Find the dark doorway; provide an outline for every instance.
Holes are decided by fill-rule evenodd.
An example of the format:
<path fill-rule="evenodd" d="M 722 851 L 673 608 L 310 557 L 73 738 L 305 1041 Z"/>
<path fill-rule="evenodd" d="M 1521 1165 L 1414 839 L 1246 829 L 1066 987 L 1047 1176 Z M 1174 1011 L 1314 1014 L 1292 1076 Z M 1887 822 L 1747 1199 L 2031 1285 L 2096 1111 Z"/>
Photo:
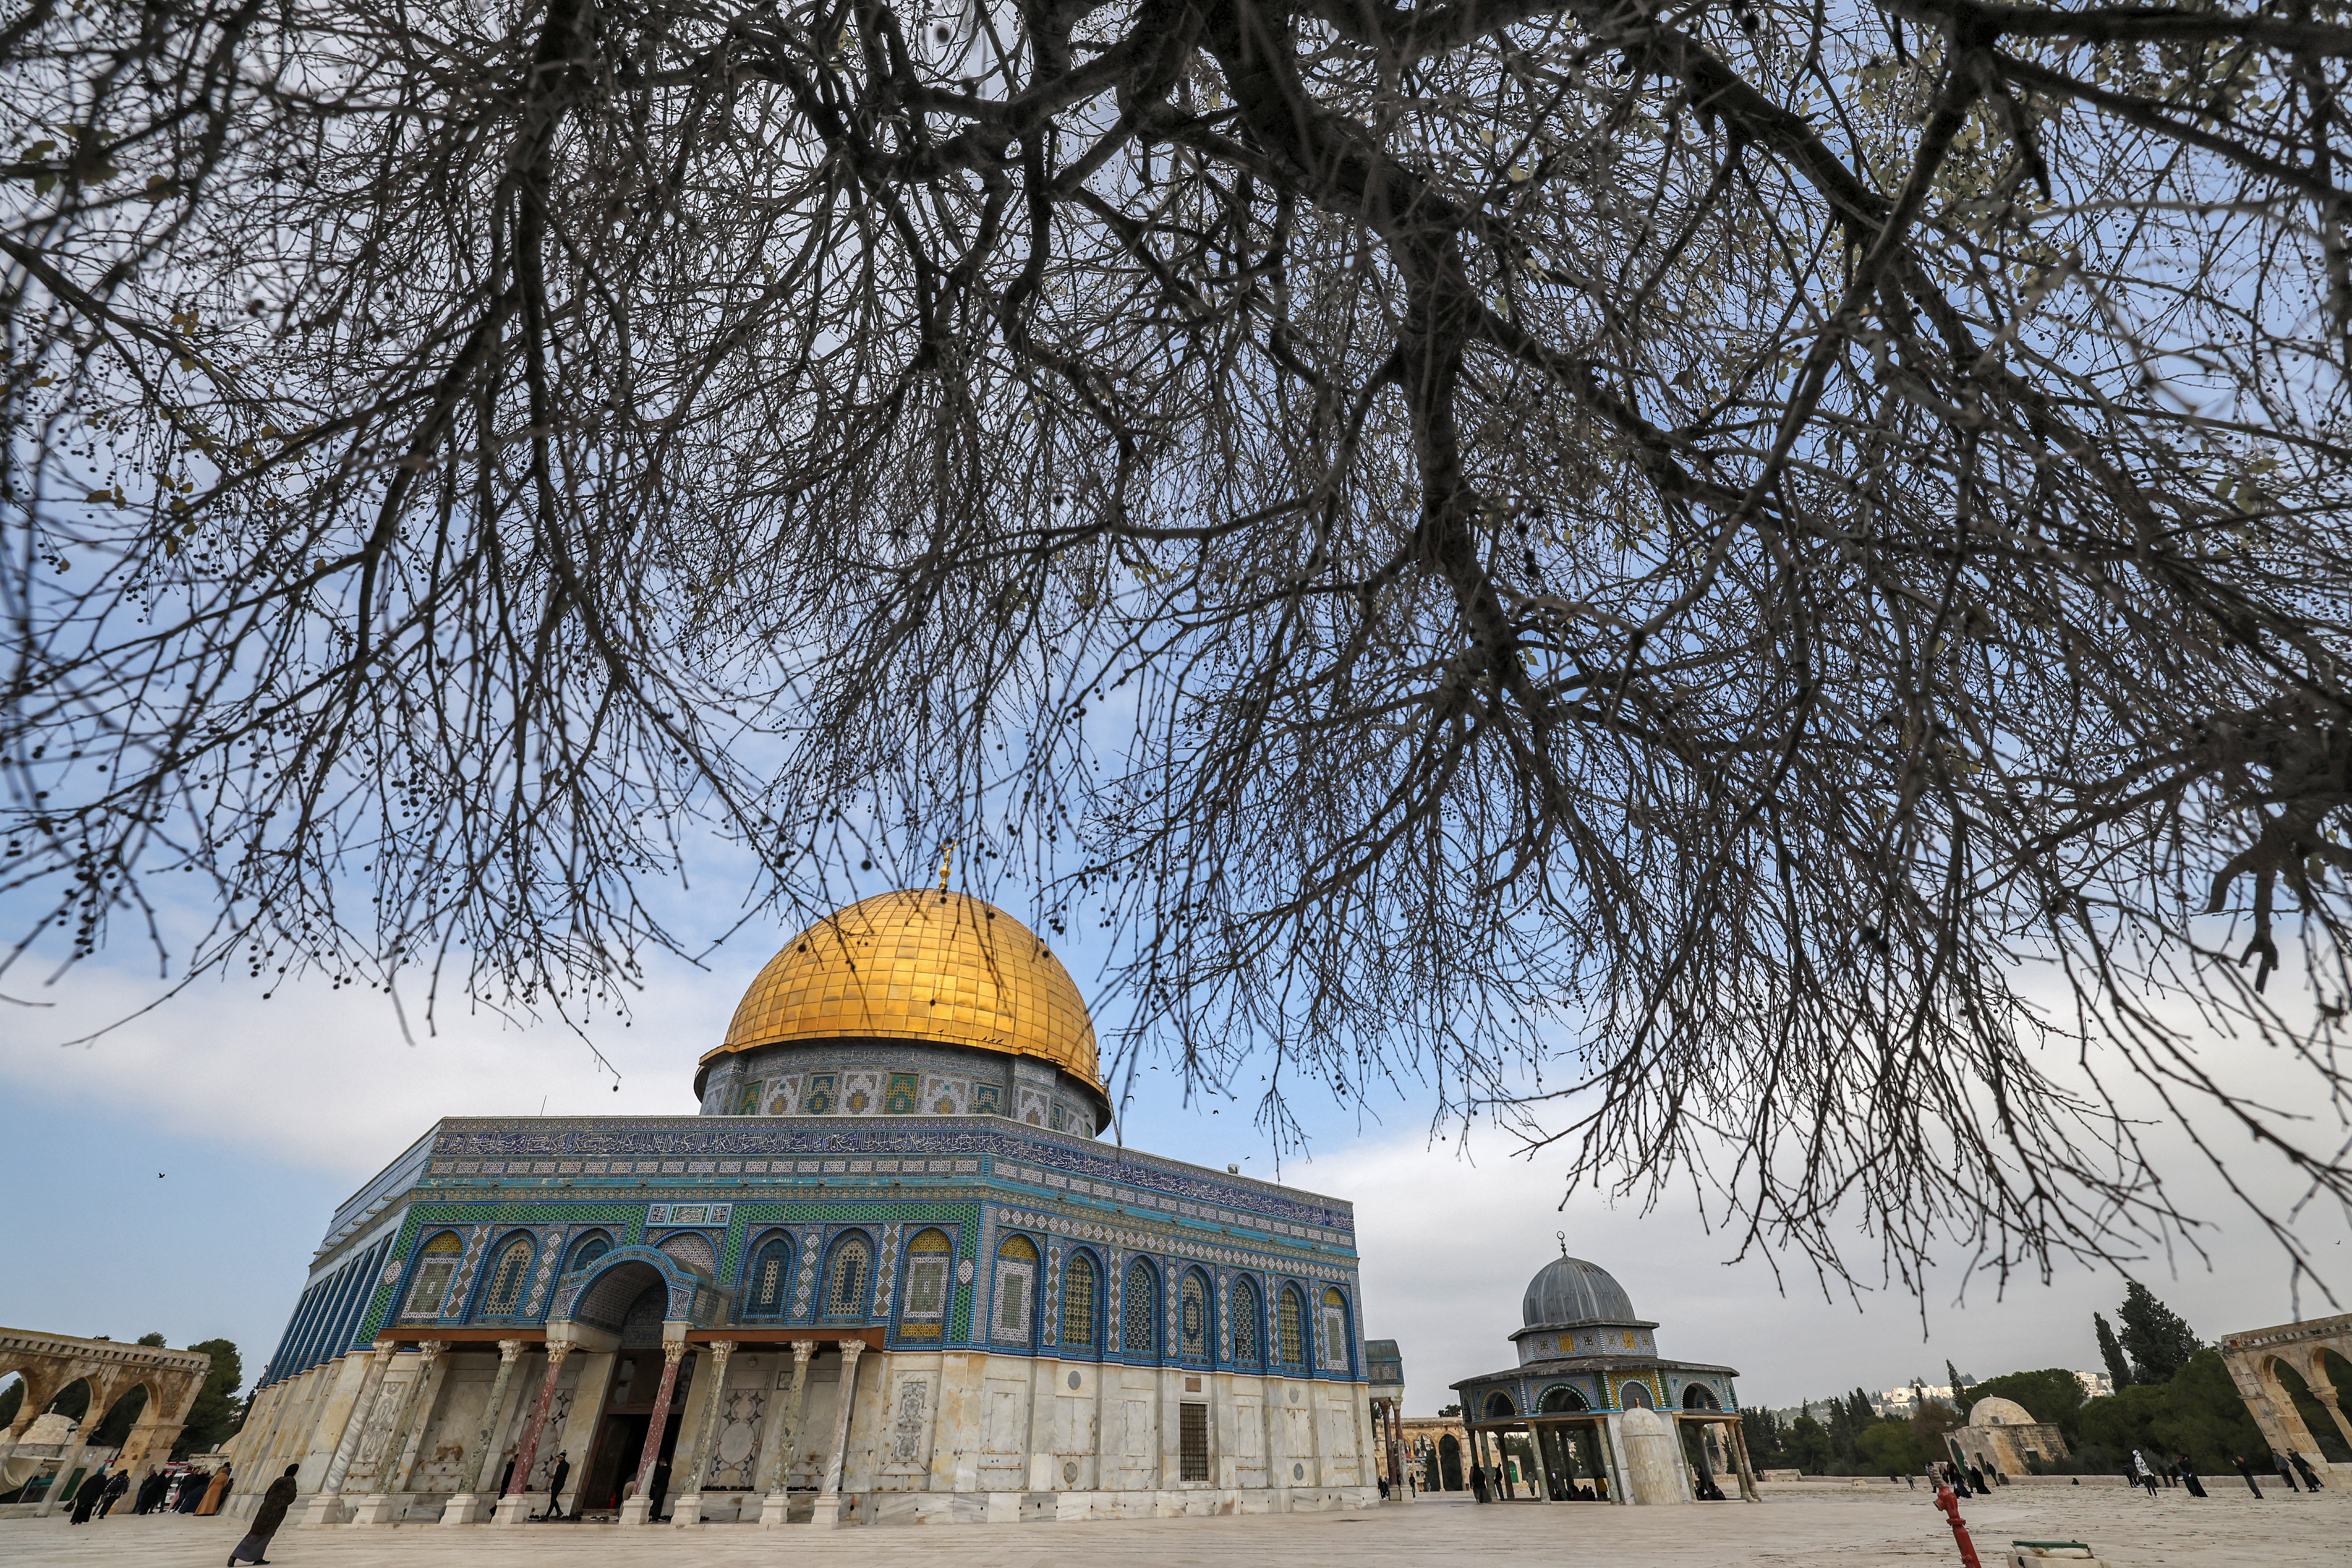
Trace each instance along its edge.
<path fill-rule="evenodd" d="M 664 1364 L 660 1352 L 624 1351 L 616 1357 L 614 1376 L 574 1508 L 580 1514 L 615 1513 L 636 1475 Z M 667 1504 L 667 1468 L 675 1453 L 690 1382 L 691 1358 L 681 1365 L 663 1435 L 656 1472 L 654 1518 L 665 1517 Z"/>
<path fill-rule="evenodd" d="M 1456 1436 L 1449 1433 L 1441 1437 L 1436 1452 L 1439 1489 L 1447 1491 L 1459 1491 L 1465 1489 L 1464 1464 L 1461 1445 Z"/>

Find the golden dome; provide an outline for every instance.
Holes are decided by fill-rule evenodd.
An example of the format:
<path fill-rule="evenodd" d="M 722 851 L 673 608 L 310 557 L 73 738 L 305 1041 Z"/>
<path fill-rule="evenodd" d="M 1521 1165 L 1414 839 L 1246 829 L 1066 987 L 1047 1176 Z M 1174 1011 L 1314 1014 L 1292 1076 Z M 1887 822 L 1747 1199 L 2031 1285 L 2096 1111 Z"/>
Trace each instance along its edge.
<path fill-rule="evenodd" d="M 899 889 L 860 900 L 812 925 L 767 963 L 740 1002 L 722 1045 L 701 1058 L 705 1067 L 725 1054 L 778 1044 L 846 1037 L 913 1039 L 1045 1059 L 1101 1092 L 1095 1034 L 1086 1006 L 1073 978 L 1038 936 L 1013 917 L 977 898 L 956 891 Z"/>

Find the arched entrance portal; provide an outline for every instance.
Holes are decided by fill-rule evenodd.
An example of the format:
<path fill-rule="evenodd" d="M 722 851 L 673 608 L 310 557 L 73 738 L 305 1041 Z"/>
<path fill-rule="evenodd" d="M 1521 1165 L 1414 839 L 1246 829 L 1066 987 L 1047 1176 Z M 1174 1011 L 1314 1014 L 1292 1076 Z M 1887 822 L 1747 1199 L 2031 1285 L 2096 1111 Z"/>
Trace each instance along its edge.
<path fill-rule="evenodd" d="M 1462 1491 L 1465 1486 L 1462 1446 L 1456 1437 L 1450 1433 L 1442 1436 L 1437 1447 L 1436 1456 L 1439 1489 L 1447 1491 Z"/>
<path fill-rule="evenodd" d="M 658 1402 L 664 1364 L 663 1327 L 669 1297 L 669 1283 L 650 1265 L 631 1260 L 614 1267 L 583 1294 L 574 1314 L 579 1321 L 617 1332 L 619 1339 L 589 1456 L 573 1456 L 579 1486 L 566 1510 L 577 1514 L 616 1513 L 636 1478 Z M 655 1519 L 664 1517 L 672 1487 L 668 1484 L 693 1371 L 692 1358 L 682 1359 L 664 1416 L 656 1464 L 646 1491 Z"/>

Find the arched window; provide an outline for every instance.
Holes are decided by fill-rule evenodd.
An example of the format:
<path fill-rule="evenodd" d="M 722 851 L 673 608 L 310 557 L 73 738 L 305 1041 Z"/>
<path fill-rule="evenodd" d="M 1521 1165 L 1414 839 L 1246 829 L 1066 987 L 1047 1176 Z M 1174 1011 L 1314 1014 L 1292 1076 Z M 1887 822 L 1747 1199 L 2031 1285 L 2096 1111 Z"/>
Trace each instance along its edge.
<path fill-rule="evenodd" d="M 1618 1404 L 1621 1409 L 1654 1408 L 1655 1403 L 1651 1390 L 1643 1384 L 1629 1381 L 1620 1385 Z"/>
<path fill-rule="evenodd" d="M 408 1317 L 436 1317 L 442 1314 L 453 1276 L 464 1249 L 457 1233 L 445 1231 L 434 1237 L 423 1247 L 408 1294 L 404 1313 Z"/>
<path fill-rule="evenodd" d="M 1517 1415 L 1516 1408 L 1507 1394 L 1497 1391 L 1490 1394 L 1486 1403 L 1485 1413 L 1487 1420 L 1507 1418 Z"/>
<path fill-rule="evenodd" d="M 588 1267 L 612 1250 L 610 1238 L 600 1232 L 575 1243 L 566 1272 L 578 1270 Z"/>
<path fill-rule="evenodd" d="M 1180 1288 L 1178 1315 L 1179 1354 L 1186 1358 L 1205 1360 L 1209 1352 L 1209 1294 L 1204 1276 L 1195 1268 L 1185 1275 Z"/>
<path fill-rule="evenodd" d="M 774 1318 L 783 1316 L 792 1278 L 791 1246 L 788 1238 L 779 1235 L 766 1241 L 756 1252 L 745 1279 L 745 1317 Z"/>
<path fill-rule="evenodd" d="M 1119 1349 L 1122 1354 L 1150 1355 L 1155 1348 L 1154 1316 L 1157 1304 L 1154 1274 L 1148 1263 L 1139 1258 L 1127 1273 L 1120 1307 L 1120 1331 Z"/>
<path fill-rule="evenodd" d="M 862 1235 L 852 1235 L 836 1245 L 828 1273 L 824 1315 L 830 1320 L 865 1317 L 867 1285 L 871 1270 L 869 1244 Z"/>
<path fill-rule="evenodd" d="M 1711 1390 L 1705 1384 L 1692 1383 L 1685 1388 L 1683 1398 L 1684 1408 L 1697 1410 L 1719 1410 L 1720 1405 Z"/>
<path fill-rule="evenodd" d="M 1589 1408 L 1587 1402 L 1580 1392 L 1572 1386 L 1563 1384 L 1554 1386 L 1547 1390 L 1542 1396 L 1539 1407 L 1542 1412 L 1579 1412 Z"/>
<path fill-rule="evenodd" d="M 1254 1367 L 1261 1364 L 1260 1314 L 1259 1294 L 1255 1284 L 1245 1277 L 1234 1280 L 1231 1297 L 1233 1358 L 1235 1364 Z"/>
<path fill-rule="evenodd" d="M 902 1339 L 940 1339 L 942 1332 L 953 1244 L 944 1231 L 933 1226 L 920 1231 L 908 1244 L 898 1334 Z"/>
<path fill-rule="evenodd" d="M 1305 1363 L 1304 1325 L 1304 1305 L 1297 1287 L 1286 1285 L 1282 1289 L 1279 1300 L 1277 1348 L 1280 1363 L 1287 1367 L 1304 1366 Z"/>
<path fill-rule="evenodd" d="M 1345 1296 L 1336 1288 L 1326 1288 L 1320 1304 L 1320 1364 L 1326 1370 L 1342 1372 L 1349 1370 L 1351 1360 L 1351 1347 Z"/>
<path fill-rule="evenodd" d="M 1097 1267 L 1091 1256 L 1083 1251 L 1074 1251 L 1066 1266 L 1061 1304 L 1060 1342 L 1064 1348 L 1090 1349 L 1095 1343 L 1095 1316 L 1097 1288 Z"/>
<path fill-rule="evenodd" d="M 518 1237 L 507 1244 L 498 1255 L 485 1298 L 483 1310 L 489 1316 L 511 1316 L 520 1310 L 529 1277 L 534 1249 L 529 1238 Z"/>
<path fill-rule="evenodd" d="M 1034 1244 L 1022 1236 L 1009 1237 L 1000 1247 L 995 1269 L 993 1337 L 1000 1342 L 1027 1342 L 1031 1337 L 1038 1253 Z"/>

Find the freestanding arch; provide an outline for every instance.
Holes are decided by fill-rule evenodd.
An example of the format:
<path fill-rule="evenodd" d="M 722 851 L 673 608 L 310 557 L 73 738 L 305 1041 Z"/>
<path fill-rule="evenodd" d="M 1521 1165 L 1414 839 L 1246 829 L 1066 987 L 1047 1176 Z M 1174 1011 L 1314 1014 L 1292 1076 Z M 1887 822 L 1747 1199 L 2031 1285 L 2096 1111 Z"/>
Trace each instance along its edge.
<path fill-rule="evenodd" d="M 2335 1459 L 2333 1454 L 2352 1450 L 2352 1420 L 2343 1404 L 2352 1394 L 2341 1381 L 2352 1373 L 2337 1372 L 2337 1363 L 2352 1363 L 2352 1313 L 2228 1334 L 2221 1340 L 2220 1354 L 2268 1447 L 2301 1454 L 2337 1485 L 2352 1483 L 2352 1464 Z M 2304 1397 L 2280 1373 L 2293 1371 Z M 2323 1441 L 2322 1433 L 2332 1434 L 2334 1441 Z"/>

